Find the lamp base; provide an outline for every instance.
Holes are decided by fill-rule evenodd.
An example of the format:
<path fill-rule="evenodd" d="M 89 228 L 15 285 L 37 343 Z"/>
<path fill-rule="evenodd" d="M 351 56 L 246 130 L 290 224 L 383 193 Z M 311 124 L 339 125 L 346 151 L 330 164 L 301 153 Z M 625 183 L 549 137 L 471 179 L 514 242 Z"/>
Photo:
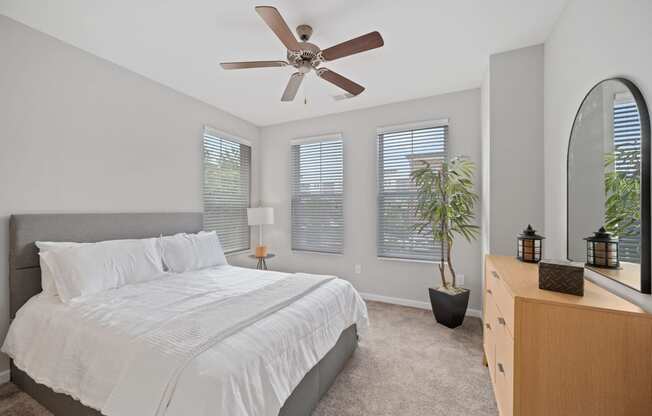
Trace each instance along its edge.
<path fill-rule="evenodd" d="M 267 246 L 263 245 L 258 245 L 260 246 L 256 246 L 255 252 L 255 256 L 259 258 L 263 258 L 267 256 L 268 251 Z"/>

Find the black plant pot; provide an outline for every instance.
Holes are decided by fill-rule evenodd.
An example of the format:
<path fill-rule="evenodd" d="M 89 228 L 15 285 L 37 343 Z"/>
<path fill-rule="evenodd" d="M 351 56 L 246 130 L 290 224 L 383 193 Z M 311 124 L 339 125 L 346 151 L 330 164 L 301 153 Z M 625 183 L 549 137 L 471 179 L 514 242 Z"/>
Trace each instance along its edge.
<path fill-rule="evenodd" d="M 435 289 L 429 287 L 429 292 L 433 313 L 437 322 L 449 328 L 455 328 L 459 326 L 463 323 L 468 305 L 470 290 L 464 288 L 461 293 L 453 294 Z"/>

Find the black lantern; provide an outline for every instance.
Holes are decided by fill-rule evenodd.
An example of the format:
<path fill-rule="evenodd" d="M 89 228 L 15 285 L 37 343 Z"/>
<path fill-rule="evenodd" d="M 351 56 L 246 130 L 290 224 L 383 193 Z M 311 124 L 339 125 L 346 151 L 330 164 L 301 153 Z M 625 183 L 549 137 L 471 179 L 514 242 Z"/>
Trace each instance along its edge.
<path fill-rule="evenodd" d="M 518 237 L 517 246 L 517 258 L 524 262 L 537 263 L 541 260 L 542 248 L 542 241 L 545 237 L 536 234 L 536 231 L 529 225 Z"/>
<path fill-rule="evenodd" d="M 587 258 L 586 265 L 601 268 L 610 268 L 614 269 L 619 268 L 619 241 L 617 237 L 613 237 L 611 233 L 607 232 L 603 226 L 593 235 L 583 239 L 587 241 Z"/>

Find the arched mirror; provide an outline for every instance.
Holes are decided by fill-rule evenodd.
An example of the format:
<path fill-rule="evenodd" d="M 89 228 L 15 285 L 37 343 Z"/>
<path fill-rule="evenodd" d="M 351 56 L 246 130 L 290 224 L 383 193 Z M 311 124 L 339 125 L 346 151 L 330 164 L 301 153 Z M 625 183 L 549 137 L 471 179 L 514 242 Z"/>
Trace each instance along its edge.
<path fill-rule="evenodd" d="M 633 83 L 625 79 L 615 78 L 602 81 L 590 90 L 583 101 L 575 118 L 569 142 L 567 165 L 567 244 L 569 260 L 587 263 L 586 267 L 643 293 L 651 293 L 650 259 L 650 122 L 648 109 L 640 91 Z"/>

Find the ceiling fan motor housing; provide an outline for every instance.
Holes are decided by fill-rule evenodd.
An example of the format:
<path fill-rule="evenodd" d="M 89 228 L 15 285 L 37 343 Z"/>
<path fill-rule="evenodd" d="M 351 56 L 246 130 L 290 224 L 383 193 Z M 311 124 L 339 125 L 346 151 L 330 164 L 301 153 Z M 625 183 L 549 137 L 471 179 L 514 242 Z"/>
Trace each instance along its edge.
<path fill-rule="evenodd" d="M 308 64 L 314 68 L 321 62 L 320 53 L 321 52 L 320 48 L 313 44 L 308 42 L 299 42 L 300 50 L 296 51 L 292 51 L 288 50 L 287 55 L 288 60 L 294 67 L 299 68 L 304 64 Z"/>

